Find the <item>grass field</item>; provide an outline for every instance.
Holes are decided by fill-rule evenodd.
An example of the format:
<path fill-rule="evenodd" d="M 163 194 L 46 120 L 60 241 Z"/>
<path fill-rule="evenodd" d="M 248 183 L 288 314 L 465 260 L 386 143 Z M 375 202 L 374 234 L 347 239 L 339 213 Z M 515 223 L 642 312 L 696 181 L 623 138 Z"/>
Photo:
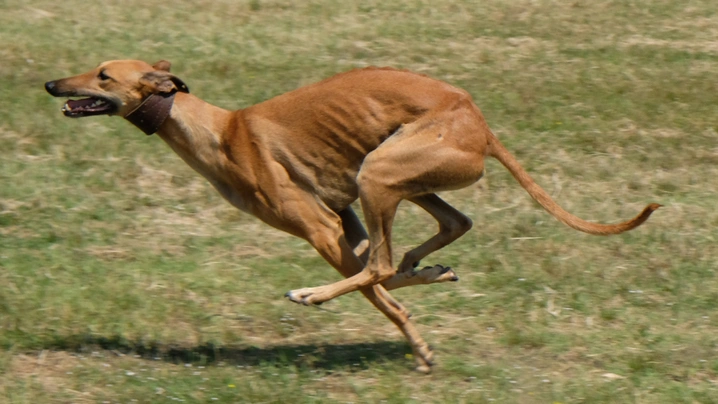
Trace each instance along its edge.
<path fill-rule="evenodd" d="M 718 212 L 715 193 L 718 188 L 718 12 L 713 1 L 467 1 L 198 0 L 106 2 L 4 0 L 0 6 L 0 399 L 8 403 L 318 402 L 455 403 L 718 403 Z M 156 137 L 147 137 L 122 119 L 101 117 L 70 121 L 59 112 L 62 101 L 45 94 L 43 82 L 83 72 L 108 59 L 172 60 L 173 70 L 200 98 L 229 109 L 241 108 L 347 69 L 370 65 L 386 65 L 420 71 L 468 90 L 506 146 L 566 209 L 586 219 L 614 222 L 632 217 L 649 201 L 665 205 L 642 228 L 608 239 L 584 235 L 560 225 L 535 204 L 497 161 L 488 162 L 486 178 L 474 186 L 442 196 L 473 219 L 475 228 L 460 240 L 424 261 L 455 267 L 461 282 L 403 289 L 393 294 L 413 312 L 418 329 L 435 349 L 438 364 L 428 377 L 414 373 L 410 350 L 397 329 L 356 293 L 315 308 L 296 306 L 281 297 L 287 290 L 330 283 L 340 278 L 306 243 L 274 230 L 229 206 Z M 433 235 L 437 225 L 418 208 L 406 203 L 397 215 L 394 244 L 399 255 Z"/>

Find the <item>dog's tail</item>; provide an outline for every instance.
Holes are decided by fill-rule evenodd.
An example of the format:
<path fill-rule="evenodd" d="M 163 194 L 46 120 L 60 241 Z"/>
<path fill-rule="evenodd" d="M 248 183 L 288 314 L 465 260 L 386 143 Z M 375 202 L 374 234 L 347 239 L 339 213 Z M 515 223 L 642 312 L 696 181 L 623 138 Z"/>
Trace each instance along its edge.
<path fill-rule="evenodd" d="M 595 235 L 607 235 L 618 234 L 636 228 L 648 219 L 650 215 L 662 205 L 654 203 L 649 204 L 641 213 L 632 219 L 621 223 L 611 225 L 588 222 L 566 211 L 553 200 L 546 191 L 537 185 L 521 165 L 499 141 L 492 133 L 489 138 L 488 155 L 495 158 L 507 168 L 514 177 L 529 194 L 535 200 L 547 211 L 559 221 L 576 230 Z"/>

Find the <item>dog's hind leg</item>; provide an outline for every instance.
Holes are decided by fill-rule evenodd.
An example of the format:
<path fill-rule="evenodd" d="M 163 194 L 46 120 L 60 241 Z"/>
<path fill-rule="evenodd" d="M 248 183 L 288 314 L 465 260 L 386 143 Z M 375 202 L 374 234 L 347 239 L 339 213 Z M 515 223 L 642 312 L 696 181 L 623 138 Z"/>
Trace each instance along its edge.
<path fill-rule="evenodd" d="M 434 217 L 437 221 L 439 225 L 439 232 L 434 236 L 419 246 L 406 253 L 398 267 L 398 272 L 402 272 L 411 271 L 424 258 L 430 254 L 448 245 L 466 233 L 472 226 L 472 222 L 470 219 L 447 203 L 435 194 L 428 194 L 415 197 L 409 200 L 421 207 Z"/>
<path fill-rule="evenodd" d="M 480 179 L 483 174 L 487 143 L 485 135 L 488 129 L 481 122 L 478 110 L 465 98 L 446 105 L 446 109 L 430 114 L 404 126 L 365 157 L 357 177 L 359 196 L 370 240 L 368 262 L 362 271 L 351 277 L 328 285 L 290 291 L 292 298 L 305 304 L 317 304 L 356 290 L 389 280 L 397 272 L 392 265 L 391 233 L 396 210 L 402 199 L 411 199 L 441 191 L 461 188 L 469 185 Z M 429 243 L 427 251 L 436 248 L 442 243 L 435 243 L 449 238 L 440 236 Z"/>
<path fill-rule="evenodd" d="M 434 195 L 426 198 L 421 197 L 415 202 L 431 213 L 434 211 L 436 205 L 442 209 L 444 204 L 451 210 L 443 214 L 446 210 L 432 215 L 440 222 L 440 233 L 430 240 L 435 244 L 426 243 L 406 254 L 402 262 L 416 263 L 424 257 L 437 249 L 446 245 L 466 232 L 471 226 L 470 220 Z M 452 269 L 438 265 L 414 271 L 410 265 L 408 271 L 402 271 L 400 264 L 400 270 L 391 278 L 381 283 L 387 291 L 409 286 L 454 281 L 458 281 L 458 277 Z M 339 213 L 347 240 L 356 255 L 366 264 L 369 252 L 369 243 L 368 234 L 352 209 L 348 208 Z M 436 243 L 435 239 L 440 236 L 449 237 L 448 241 L 444 239 L 438 242 L 438 247 L 431 249 Z M 441 203 L 432 203 L 436 198 Z M 425 203 L 424 199 L 429 199 Z"/>
<path fill-rule="evenodd" d="M 423 258 L 453 242 L 471 229 L 472 223 L 470 219 L 444 201 L 435 194 L 427 194 L 411 198 L 410 201 L 420 206 L 435 218 L 439 224 L 439 232 L 434 236 L 419 246 L 406 253 L 398 267 L 397 275 L 382 284 L 389 290 L 414 284 L 423 284 L 448 281 L 457 281 L 458 277 L 451 268 L 438 265 L 431 267 L 426 267 L 418 271 L 413 270 Z"/>

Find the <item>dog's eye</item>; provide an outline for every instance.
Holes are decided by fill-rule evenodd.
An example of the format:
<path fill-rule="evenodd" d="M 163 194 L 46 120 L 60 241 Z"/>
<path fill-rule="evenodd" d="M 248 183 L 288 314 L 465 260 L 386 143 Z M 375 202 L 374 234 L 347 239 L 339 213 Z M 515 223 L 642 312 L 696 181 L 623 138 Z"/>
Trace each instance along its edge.
<path fill-rule="evenodd" d="M 110 78 L 105 72 L 103 69 L 98 75 L 98 77 L 99 79 L 104 81 L 105 80 L 109 80 Z"/>

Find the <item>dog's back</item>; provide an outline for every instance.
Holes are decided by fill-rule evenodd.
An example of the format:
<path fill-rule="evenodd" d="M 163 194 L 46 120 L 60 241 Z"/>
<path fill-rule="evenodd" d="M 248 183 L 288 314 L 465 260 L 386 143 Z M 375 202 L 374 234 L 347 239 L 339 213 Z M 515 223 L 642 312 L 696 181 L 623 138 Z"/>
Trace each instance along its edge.
<path fill-rule="evenodd" d="M 243 111 L 245 121 L 251 133 L 272 134 L 256 141 L 266 147 L 276 161 L 291 168 L 299 181 L 308 183 L 322 199 L 336 209 L 345 206 L 356 198 L 356 186 L 355 179 L 364 157 L 404 125 L 413 122 L 419 117 L 437 109 L 443 103 L 455 102 L 459 99 L 470 99 L 470 95 L 465 91 L 424 75 L 397 69 L 372 67 L 349 71 L 314 84 L 297 89 L 248 108 Z"/>

